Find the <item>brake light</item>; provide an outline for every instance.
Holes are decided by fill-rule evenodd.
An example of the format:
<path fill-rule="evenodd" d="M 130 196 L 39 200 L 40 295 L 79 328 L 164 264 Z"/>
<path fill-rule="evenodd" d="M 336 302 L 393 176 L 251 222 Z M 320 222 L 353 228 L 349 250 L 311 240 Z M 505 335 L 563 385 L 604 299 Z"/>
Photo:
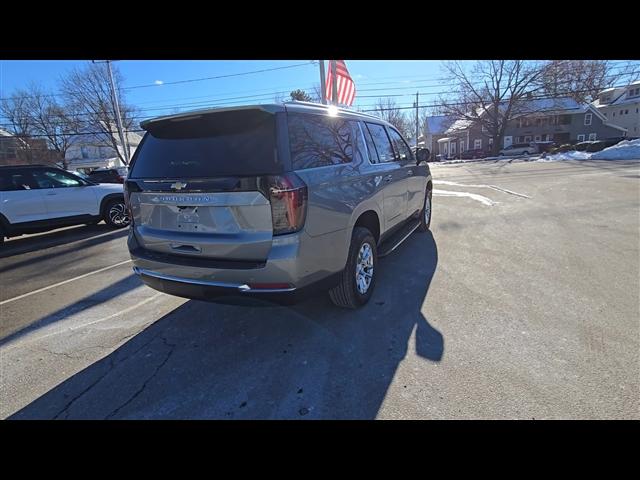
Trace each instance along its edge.
<path fill-rule="evenodd" d="M 273 230 L 273 235 L 279 235 L 293 233 L 300 230 L 303 226 L 306 218 L 307 202 L 307 197 L 308 193 L 306 184 L 295 173 L 289 173 L 284 175 L 267 177 L 268 193 L 271 207 Z"/>
<path fill-rule="evenodd" d="M 123 183 L 124 197 L 125 203 L 129 216 L 131 225 L 133 225 L 133 221 L 134 219 L 130 201 L 131 192 L 140 192 L 141 190 L 138 184 L 134 181 L 127 181 Z"/>

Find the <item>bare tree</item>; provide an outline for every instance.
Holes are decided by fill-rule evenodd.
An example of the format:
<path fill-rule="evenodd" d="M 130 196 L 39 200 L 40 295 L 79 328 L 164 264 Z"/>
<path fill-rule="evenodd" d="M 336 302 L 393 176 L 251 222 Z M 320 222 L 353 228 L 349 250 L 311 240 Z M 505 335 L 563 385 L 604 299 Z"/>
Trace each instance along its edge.
<path fill-rule="evenodd" d="M 459 94 L 451 98 L 440 98 L 444 113 L 459 119 L 466 120 L 471 124 L 482 128 L 493 141 L 492 147 L 494 155 L 498 153 L 507 126 L 510 120 L 523 113 L 532 113 L 532 95 L 543 71 L 536 63 L 519 60 L 492 60 L 488 61 L 477 61 L 468 72 L 461 62 L 448 62 L 444 64 L 444 69 L 453 79 Z"/>
<path fill-rule="evenodd" d="M 46 139 L 48 149 L 54 154 L 53 158 L 67 170 L 68 164 L 66 154 L 71 144 L 72 136 L 80 130 L 80 116 L 68 106 L 61 104 L 56 100 L 54 95 L 46 91 L 40 86 L 32 83 L 27 90 L 28 96 L 26 100 L 26 110 L 33 132 L 40 137 Z"/>
<path fill-rule="evenodd" d="M 22 162 L 30 164 L 34 162 L 34 151 L 35 143 L 32 138 L 33 132 L 33 127 L 31 119 L 28 113 L 27 100 L 28 102 L 28 92 L 23 89 L 17 89 L 10 97 L 4 98 L 0 104 L 0 112 L 7 121 L 7 130 L 15 137 L 17 156 Z"/>
<path fill-rule="evenodd" d="M 97 133 L 96 138 L 98 142 L 115 150 L 122 164 L 127 164 L 124 152 L 126 145 L 120 146 L 120 141 L 117 129 L 115 102 L 111 92 L 108 68 L 105 64 L 90 63 L 84 68 L 77 68 L 61 79 L 61 90 L 68 105 L 83 118 L 86 130 Z M 127 133 L 134 128 L 135 109 L 126 103 L 120 86 L 124 79 L 115 64 L 112 68 L 117 90 L 116 91 L 122 119 L 122 123 L 126 139 Z"/>
<path fill-rule="evenodd" d="M 314 84 L 313 88 L 312 101 L 318 103 L 322 103 L 322 95 L 321 88 L 320 84 Z"/>
<path fill-rule="evenodd" d="M 413 126 L 413 132 L 411 129 L 411 122 L 397 105 L 393 98 L 379 98 L 372 113 L 395 126 L 402 135 L 406 137 L 412 137 L 415 133 L 415 120 Z"/>
<path fill-rule="evenodd" d="M 590 102 L 596 99 L 599 92 L 629 75 L 624 69 L 615 74 L 611 61 L 605 60 L 553 60 L 542 66 L 539 82 L 540 86 L 540 91 L 546 95 L 557 97 L 569 97 L 581 103 Z"/>

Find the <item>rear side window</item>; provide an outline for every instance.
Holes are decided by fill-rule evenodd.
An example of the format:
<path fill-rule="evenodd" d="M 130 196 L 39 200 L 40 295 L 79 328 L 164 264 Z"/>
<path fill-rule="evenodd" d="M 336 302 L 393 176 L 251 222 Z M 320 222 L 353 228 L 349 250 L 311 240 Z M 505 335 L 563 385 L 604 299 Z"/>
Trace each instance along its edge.
<path fill-rule="evenodd" d="M 354 159 L 357 164 L 364 161 L 362 141 L 357 121 L 324 115 L 296 113 L 289 113 L 287 117 L 292 165 L 294 170 L 351 163 Z"/>
<path fill-rule="evenodd" d="M 276 126 L 275 115 L 258 110 L 235 110 L 172 120 L 161 121 L 150 125 L 144 138 L 135 153 L 130 171 L 130 178 L 202 178 L 222 176 L 248 176 L 280 173 L 282 169 L 276 150 Z"/>
<path fill-rule="evenodd" d="M 379 162 L 391 162 L 395 161 L 395 154 L 388 136 L 385 130 L 384 126 L 366 122 L 365 124 L 372 137 L 378 156 Z"/>
<path fill-rule="evenodd" d="M 39 187 L 33 178 L 30 172 L 23 170 L 18 169 L 14 170 L 5 170 L 0 173 L 0 191 L 16 191 L 38 189 Z"/>

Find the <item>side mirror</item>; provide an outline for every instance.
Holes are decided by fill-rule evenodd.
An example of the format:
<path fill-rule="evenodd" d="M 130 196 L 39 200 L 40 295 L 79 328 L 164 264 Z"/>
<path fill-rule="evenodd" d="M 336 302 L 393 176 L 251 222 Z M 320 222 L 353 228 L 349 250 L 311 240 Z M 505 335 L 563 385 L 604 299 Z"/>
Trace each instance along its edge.
<path fill-rule="evenodd" d="M 416 152 L 416 156 L 417 162 L 415 163 L 419 164 L 422 162 L 427 162 L 429 158 L 430 154 L 430 153 L 429 149 L 425 148 L 418 148 Z"/>

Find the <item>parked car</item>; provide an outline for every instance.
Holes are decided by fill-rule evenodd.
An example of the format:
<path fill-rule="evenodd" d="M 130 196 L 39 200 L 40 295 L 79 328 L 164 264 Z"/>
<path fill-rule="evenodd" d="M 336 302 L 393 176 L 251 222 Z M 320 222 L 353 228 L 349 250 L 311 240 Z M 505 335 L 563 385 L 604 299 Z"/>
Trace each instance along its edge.
<path fill-rule="evenodd" d="M 127 176 L 127 167 L 119 167 L 117 168 L 111 168 L 97 169 L 90 172 L 88 176 L 91 181 L 95 183 L 118 183 L 123 184 Z"/>
<path fill-rule="evenodd" d="M 484 150 L 480 149 L 471 149 L 460 153 L 457 158 L 464 159 L 472 159 L 483 158 L 487 156 L 487 154 Z"/>
<path fill-rule="evenodd" d="M 249 296 L 289 303 L 319 289 L 327 289 L 334 304 L 352 309 L 367 303 L 373 293 L 379 269 L 378 258 L 392 251 L 415 230 L 427 231 L 431 220 L 432 180 L 427 162 L 417 162 L 409 146 L 395 127 L 379 118 L 355 111 L 329 109 L 323 105 L 296 102 L 276 105 L 233 107 L 177 114 L 144 121 L 140 126 L 147 132 L 134 155 L 125 187 L 126 200 L 133 214 L 128 244 L 135 271 L 148 286 L 173 295 L 215 301 L 224 296 Z"/>
<path fill-rule="evenodd" d="M 525 143 L 521 144 L 513 144 L 500 150 L 499 153 L 500 156 L 506 156 L 527 155 L 539 153 L 539 147 L 534 143 Z"/>
<path fill-rule="evenodd" d="M 36 233 L 70 225 L 97 223 L 102 220 L 112 227 L 125 227 L 129 225 L 129 216 L 124 203 L 123 185 L 96 184 L 58 168 L 41 165 L 26 165 L 22 166 L 0 166 L 0 245 L 5 238 L 30 233 Z"/>
<path fill-rule="evenodd" d="M 90 180 L 89 179 L 88 175 L 82 172 L 78 171 L 68 171 L 73 175 L 78 176 L 86 180 Z"/>

